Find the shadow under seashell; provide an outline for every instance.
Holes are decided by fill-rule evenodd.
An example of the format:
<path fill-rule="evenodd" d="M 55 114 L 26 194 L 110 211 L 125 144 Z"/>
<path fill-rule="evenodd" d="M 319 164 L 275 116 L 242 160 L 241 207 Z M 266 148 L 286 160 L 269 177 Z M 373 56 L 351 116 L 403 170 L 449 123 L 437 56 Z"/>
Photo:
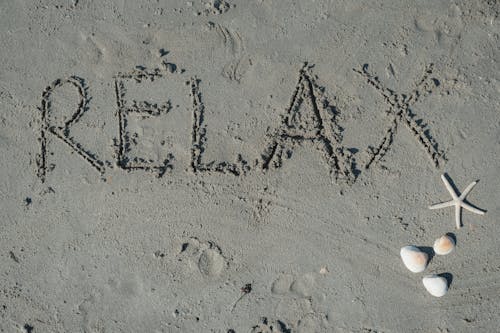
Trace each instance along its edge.
<path fill-rule="evenodd" d="M 434 242 L 433 248 L 434 252 L 438 255 L 446 255 L 454 251 L 455 246 L 455 242 L 453 238 L 452 237 L 447 235 L 443 235 Z"/>
<path fill-rule="evenodd" d="M 442 273 L 437 275 L 440 276 L 446 279 L 447 280 L 448 290 L 451 286 L 453 281 L 453 275 L 450 273 Z"/>

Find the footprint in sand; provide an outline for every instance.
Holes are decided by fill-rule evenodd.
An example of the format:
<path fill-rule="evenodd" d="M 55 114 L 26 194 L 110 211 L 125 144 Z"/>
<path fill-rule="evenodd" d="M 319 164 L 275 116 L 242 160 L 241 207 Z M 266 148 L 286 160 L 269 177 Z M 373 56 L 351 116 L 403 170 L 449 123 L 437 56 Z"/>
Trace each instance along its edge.
<path fill-rule="evenodd" d="M 202 242 L 193 237 L 186 242 L 182 244 L 180 253 L 179 254 L 180 260 L 184 259 L 188 259 L 191 264 L 195 263 L 200 273 L 206 277 L 216 277 L 220 275 L 228 265 L 226 258 L 222 254 L 221 250 L 214 242 Z"/>
<path fill-rule="evenodd" d="M 275 309 L 274 315 L 280 318 L 290 324 L 290 328 L 295 332 L 305 333 L 323 331 L 329 326 L 327 316 L 316 308 L 313 304 L 323 301 L 321 289 L 321 274 L 312 272 L 297 276 L 286 274 L 281 275 L 271 284 L 271 292 L 281 298 Z"/>
<path fill-rule="evenodd" d="M 271 289 L 272 293 L 282 295 L 291 293 L 296 296 L 303 297 L 308 297 L 312 296 L 315 288 L 315 273 L 308 273 L 296 278 L 292 275 L 286 274 L 282 275 L 275 280 L 272 285 Z"/>

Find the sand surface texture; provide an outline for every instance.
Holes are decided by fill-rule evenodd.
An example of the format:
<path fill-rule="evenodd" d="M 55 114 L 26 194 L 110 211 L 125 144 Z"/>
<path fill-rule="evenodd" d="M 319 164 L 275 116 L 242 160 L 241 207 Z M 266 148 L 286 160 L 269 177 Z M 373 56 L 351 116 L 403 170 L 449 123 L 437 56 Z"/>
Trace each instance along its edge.
<path fill-rule="evenodd" d="M 141 0 L 94 1 L 82 0 L 4 0 L 0 7 L 0 332 L 220 332 L 224 333 L 293 332 L 497 332 L 500 320 L 500 200 L 499 4 L 495 1 L 413 1 Z M 412 245 L 431 248 L 436 239 L 449 231 L 456 235 L 456 249 L 447 256 L 434 256 L 424 273 L 410 273 L 399 257 L 401 246 Z M 452 199 L 439 177 L 445 172 L 459 192 L 473 181 L 480 180 L 467 199 L 488 212 L 483 216 L 462 211 L 463 228 L 456 230 L 453 208 L 429 210 L 428 205 Z M 423 275 L 448 273 L 449 292 L 439 299 L 429 295 L 422 283 Z"/>

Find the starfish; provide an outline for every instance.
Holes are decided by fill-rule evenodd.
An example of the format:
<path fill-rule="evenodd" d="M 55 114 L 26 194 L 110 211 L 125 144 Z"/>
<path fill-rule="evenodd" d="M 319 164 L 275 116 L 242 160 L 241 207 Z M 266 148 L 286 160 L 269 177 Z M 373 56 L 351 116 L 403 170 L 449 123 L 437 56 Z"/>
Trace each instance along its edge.
<path fill-rule="evenodd" d="M 477 183 L 477 180 L 468 185 L 466 189 L 460 194 L 455 191 L 444 174 L 441 177 L 447 189 L 452 197 L 452 200 L 445 202 L 436 204 L 429 206 L 429 209 L 438 209 L 453 206 L 455 206 L 455 218 L 457 230 L 461 228 L 461 208 L 464 208 L 472 212 L 481 215 L 485 215 L 486 211 L 474 207 L 465 201 L 465 198 L 467 195 Z"/>

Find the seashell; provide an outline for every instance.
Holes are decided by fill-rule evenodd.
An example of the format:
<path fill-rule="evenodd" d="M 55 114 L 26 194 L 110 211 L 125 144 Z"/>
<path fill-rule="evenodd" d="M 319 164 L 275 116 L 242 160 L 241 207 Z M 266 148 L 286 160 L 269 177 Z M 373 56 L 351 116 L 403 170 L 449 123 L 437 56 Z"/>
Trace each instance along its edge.
<path fill-rule="evenodd" d="M 447 235 L 445 235 L 435 240 L 433 248 L 435 253 L 439 255 L 446 255 L 452 252 L 455 246 L 455 244 L 454 239 Z"/>
<path fill-rule="evenodd" d="M 448 289 L 448 285 L 447 280 L 443 277 L 433 274 L 432 275 L 428 275 L 423 278 L 422 281 L 424 286 L 429 293 L 433 296 L 437 297 L 441 297 L 445 295 L 447 293 Z"/>
<path fill-rule="evenodd" d="M 401 249 L 400 254 L 403 262 L 408 269 L 414 273 L 418 273 L 424 271 L 427 265 L 428 261 L 428 255 L 424 252 L 414 246 L 406 246 Z"/>

